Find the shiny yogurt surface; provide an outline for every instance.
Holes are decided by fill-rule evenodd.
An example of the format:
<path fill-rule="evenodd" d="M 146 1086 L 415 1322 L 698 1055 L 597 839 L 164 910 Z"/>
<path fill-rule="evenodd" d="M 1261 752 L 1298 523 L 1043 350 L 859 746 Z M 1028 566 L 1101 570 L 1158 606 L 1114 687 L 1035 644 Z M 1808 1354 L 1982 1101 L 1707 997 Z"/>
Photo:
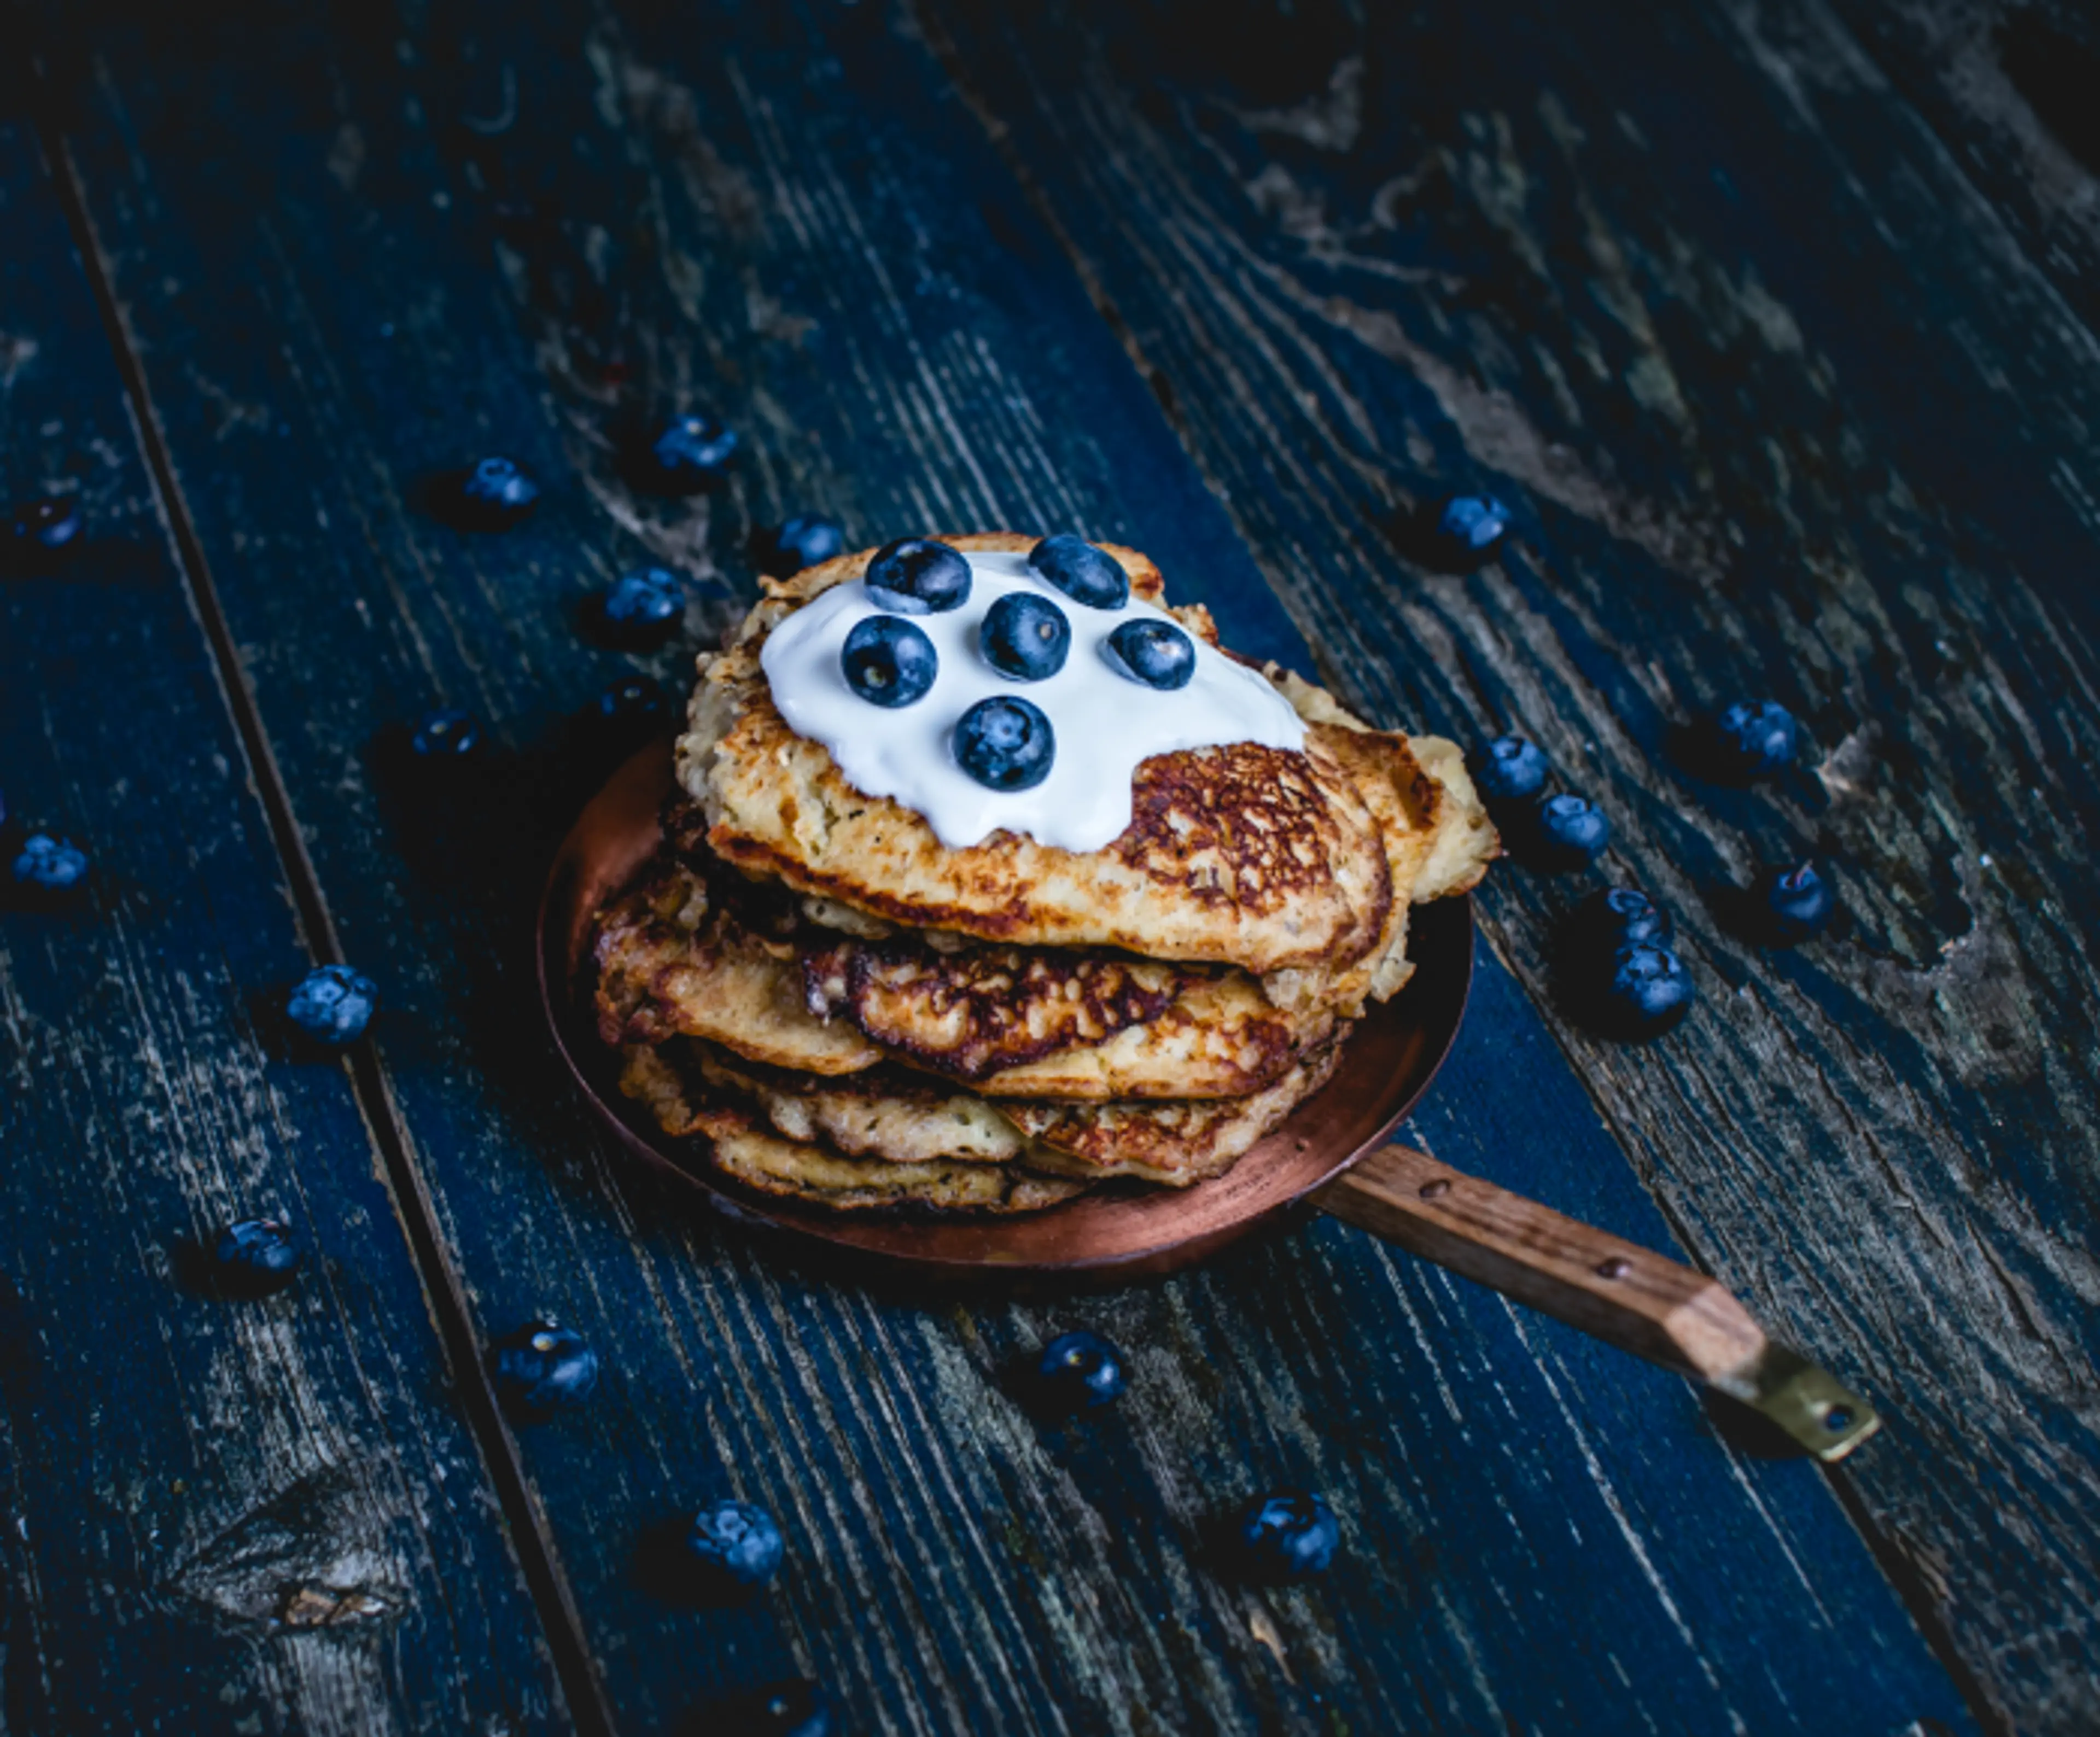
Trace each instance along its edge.
<path fill-rule="evenodd" d="M 853 787 L 870 796 L 890 798 L 923 815 L 945 847 L 964 849 L 1003 828 L 1074 853 L 1097 850 L 1121 835 L 1132 819 L 1132 774 L 1144 760 L 1161 753 L 1243 742 L 1295 751 L 1304 747 L 1305 726 L 1286 700 L 1258 673 L 1233 662 L 1193 634 L 1196 671 L 1185 688 L 1158 690 L 1125 673 L 1106 646 L 1110 634 L 1134 617 L 1173 622 L 1165 611 L 1134 598 L 1117 610 L 1089 608 L 1035 576 L 1021 554 L 970 553 L 972 595 L 960 609 L 907 617 L 933 642 L 940 668 L 931 690 L 913 704 L 889 710 L 864 699 L 847 684 L 840 659 L 846 637 L 862 619 L 887 613 L 858 580 L 835 587 L 782 622 L 765 641 L 761 660 L 776 707 L 795 732 L 823 743 Z M 956 722 L 974 703 L 997 695 L 1025 698 L 1048 716 L 1056 737 L 1056 759 L 1048 776 L 1033 789 L 1001 793 L 977 782 L 957 764 L 951 743 Z M 1030 591 L 1053 601 L 1070 620 L 1074 638 L 1065 667 L 1043 681 L 1017 681 L 991 667 L 978 647 L 985 613 L 1001 595 Z"/>

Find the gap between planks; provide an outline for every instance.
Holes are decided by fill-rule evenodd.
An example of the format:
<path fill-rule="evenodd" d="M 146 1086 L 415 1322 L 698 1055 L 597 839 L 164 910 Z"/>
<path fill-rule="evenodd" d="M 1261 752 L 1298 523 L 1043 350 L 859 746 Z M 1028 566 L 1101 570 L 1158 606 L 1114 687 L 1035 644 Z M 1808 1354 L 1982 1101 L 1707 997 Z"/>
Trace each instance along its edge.
<path fill-rule="evenodd" d="M 436 1215 L 383 1068 L 370 1046 L 360 1044 L 346 1057 L 359 1110 L 382 1162 L 382 1172 L 468 1422 L 541 1622 L 574 1725 L 583 1737 L 615 1737 L 616 1726 L 594 1664 L 575 1599 L 491 1382 L 462 1284 L 445 1250 Z M 35 55 L 30 118 L 43 161 L 90 289 L 123 384 L 137 437 L 192 607 L 202 630 L 291 894 L 302 942 L 317 964 L 347 962 L 218 598 L 210 567 L 179 485 L 143 370 L 116 297 L 70 152 L 51 112 L 51 84 L 42 55 Z"/>

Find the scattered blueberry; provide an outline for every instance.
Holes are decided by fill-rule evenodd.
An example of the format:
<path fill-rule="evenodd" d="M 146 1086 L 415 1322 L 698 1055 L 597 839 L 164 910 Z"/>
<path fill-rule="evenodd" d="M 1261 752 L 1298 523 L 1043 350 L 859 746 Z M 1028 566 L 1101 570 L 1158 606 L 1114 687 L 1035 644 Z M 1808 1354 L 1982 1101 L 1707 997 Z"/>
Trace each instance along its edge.
<path fill-rule="evenodd" d="M 346 1046 L 363 1035 L 375 1010 L 379 995 L 373 980 L 346 965 L 328 964 L 310 972 L 292 989 L 285 1012 L 294 1026 L 312 1041 L 332 1047 Z"/>
<path fill-rule="evenodd" d="M 532 1320 L 496 1343 L 493 1360 L 494 1378 L 501 1395 L 509 1405 L 528 1414 L 545 1414 L 582 1405 L 596 1390 L 600 1370 L 598 1356 L 580 1334 L 550 1319 Z"/>
<path fill-rule="evenodd" d="M 19 505 L 11 517 L 13 536 L 20 543 L 47 553 L 58 551 L 73 541 L 83 527 L 84 521 L 76 496 L 46 496 Z"/>
<path fill-rule="evenodd" d="M 782 571 L 790 573 L 832 559 L 845 551 L 843 528 L 835 521 L 822 515 L 804 514 L 792 517 L 780 526 L 774 540 Z"/>
<path fill-rule="evenodd" d="M 779 1527 L 767 1510 L 748 1503 L 724 1498 L 698 1510 L 684 1536 L 685 1547 L 695 1568 L 707 1577 L 725 1576 L 739 1585 L 755 1588 L 771 1579 L 784 1556 L 784 1543 Z"/>
<path fill-rule="evenodd" d="M 1049 776 L 1056 754 L 1054 734 L 1048 716 L 1030 702 L 1016 697 L 997 696 L 980 701 L 965 712 L 955 726 L 953 738 L 955 756 L 963 769 L 976 781 L 995 791 L 1010 792 L 1033 788 Z"/>
<path fill-rule="evenodd" d="M 1511 529 L 1511 519 L 1508 509 L 1493 496 L 1461 495 L 1450 497 L 1441 505 L 1436 525 L 1439 536 L 1471 556 L 1484 558 L 1503 541 Z"/>
<path fill-rule="evenodd" d="M 1329 1504 L 1319 1494 L 1303 1490 L 1286 1490 L 1258 1497 L 1242 1514 L 1238 1533 L 1250 1566 L 1266 1577 L 1295 1579 L 1323 1572 L 1330 1566 L 1340 1538 L 1337 1519 Z"/>
<path fill-rule="evenodd" d="M 1610 839 L 1610 824 L 1602 812 L 1586 799 L 1564 791 L 1548 798 L 1539 806 L 1536 821 L 1542 854 L 1549 866 L 1577 868 L 1589 863 L 1604 849 Z"/>
<path fill-rule="evenodd" d="M 67 892 L 78 886 L 86 875 L 89 866 L 87 855 L 69 840 L 40 831 L 31 834 L 24 842 L 12 864 L 13 879 L 19 884 L 54 893 Z"/>
<path fill-rule="evenodd" d="M 1577 910 L 1574 925 L 1586 957 L 1609 959 L 1624 947 L 1637 944 L 1667 947 L 1674 929 L 1669 916 L 1655 906 L 1644 893 L 1632 888 L 1616 888 L 1590 895 Z"/>
<path fill-rule="evenodd" d="M 1056 1337 L 1043 1350 L 1036 1369 L 1044 1395 L 1059 1403 L 1064 1410 L 1076 1412 L 1105 1405 L 1122 1395 L 1126 1383 L 1119 1351 L 1112 1342 L 1089 1331 L 1071 1331 Z"/>
<path fill-rule="evenodd" d="M 1712 725 L 1713 747 L 1718 769 L 1736 777 L 1750 778 L 1776 770 L 1793 760 L 1798 749 L 1798 726 L 1792 715 L 1777 702 L 1737 702 L 1718 712 Z"/>
<path fill-rule="evenodd" d="M 457 708 L 444 708 L 430 710 L 421 717 L 410 740 L 412 751 L 420 757 L 432 761 L 459 760 L 476 753 L 481 739 L 479 725 L 470 712 Z"/>
<path fill-rule="evenodd" d="M 220 1236 L 214 1250 L 214 1270 L 221 1285 L 231 1290 L 254 1296 L 281 1290 L 293 1281 L 303 1259 L 301 1250 L 288 1225 L 270 1219 L 253 1219 L 232 1223 Z"/>
<path fill-rule="evenodd" d="M 536 482 L 512 458 L 498 455 L 483 458 L 472 467 L 461 483 L 461 503 L 470 523 L 492 529 L 506 528 L 525 517 L 538 502 L 541 491 Z"/>
<path fill-rule="evenodd" d="M 1621 948 L 1614 957 L 1605 991 L 1604 1008 L 1608 1024 L 1629 1036 L 1652 1036 L 1667 1030 L 1681 1019 L 1695 996 L 1693 980 L 1677 954 L 1665 946 L 1637 943 Z"/>
<path fill-rule="evenodd" d="M 654 730 L 667 715 L 670 703 L 662 685 L 647 676 L 631 676 L 612 684 L 595 697 L 590 709 L 602 726 L 624 734 Z"/>
<path fill-rule="evenodd" d="M 882 607 L 907 615 L 944 613 L 963 606 L 972 594 L 972 574 L 965 557 L 947 544 L 926 538 L 906 538 L 885 544 L 871 559 L 863 580 L 871 597 Z"/>
<path fill-rule="evenodd" d="M 999 597 L 986 612 L 980 629 L 980 646 L 986 660 L 1003 674 L 1022 681 L 1040 681 L 1057 674 L 1066 663 L 1072 637 L 1068 617 L 1052 601 L 1034 592 L 1011 592 Z"/>
<path fill-rule="evenodd" d="M 831 1700 L 818 1686 L 804 1679 L 791 1679 L 710 1703 L 700 1710 L 692 1722 L 681 1729 L 689 1737 L 836 1737 L 840 1729 L 833 1717 Z"/>
<path fill-rule="evenodd" d="M 848 634 L 841 652 L 841 665 L 847 684 L 857 695 L 876 705 L 893 709 L 910 705 L 922 699 L 932 688 L 939 672 L 937 649 L 923 630 L 900 616 L 881 615 L 863 619 Z"/>
<path fill-rule="evenodd" d="M 1837 907 L 1831 886 L 1807 861 L 1774 875 L 1765 891 L 1765 906 L 1771 938 L 1782 945 L 1791 945 L 1810 938 L 1827 926 Z"/>
<path fill-rule="evenodd" d="M 1195 675 L 1196 652 L 1188 635 L 1170 623 L 1142 617 L 1123 623 L 1110 636 L 1105 644 L 1117 668 L 1141 684 L 1165 691 L 1185 688 Z"/>
<path fill-rule="evenodd" d="M 1131 588 L 1127 573 L 1114 558 L 1074 534 L 1054 535 L 1038 541 L 1026 558 L 1028 566 L 1048 583 L 1083 606 L 1110 611 L 1122 608 L 1127 602 Z"/>
<path fill-rule="evenodd" d="M 661 479 L 668 486 L 688 492 L 697 489 L 723 470 L 739 447 L 738 435 L 716 418 L 704 414 L 689 413 L 673 418 L 657 436 L 650 449 Z"/>
<path fill-rule="evenodd" d="M 1491 742 L 1474 780 L 1480 795 L 1489 802 L 1514 802 L 1535 796 L 1543 787 L 1551 769 L 1543 752 L 1525 738 L 1509 734 Z"/>
<path fill-rule="evenodd" d="M 632 570 L 611 582 L 601 594 L 598 606 L 603 622 L 621 637 L 639 640 L 655 640 L 668 637 L 683 619 L 684 592 L 677 575 L 659 567 Z"/>

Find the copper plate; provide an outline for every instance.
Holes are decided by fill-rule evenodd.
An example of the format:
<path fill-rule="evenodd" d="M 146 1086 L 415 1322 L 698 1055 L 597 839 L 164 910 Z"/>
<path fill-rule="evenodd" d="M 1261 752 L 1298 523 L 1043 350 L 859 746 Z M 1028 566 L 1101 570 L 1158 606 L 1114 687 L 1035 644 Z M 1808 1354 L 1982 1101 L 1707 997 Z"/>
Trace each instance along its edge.
<path fill-rule="evenodd" d="M 1202 1257 L 1290 1206 L 1383 1142 L 1425 1091 L 1457 1034 L 1471 983 L 1472 925 L 1469 899 L 1440 900 L 1412 914 L 1410 950 L 1418 968 L 1410 984 L 1390 1003 L 1373 1008 L 1352 1033 L 1335 1077 L 1224 1175 L 1184 1190 L 1114 1186 L 1040 1213 L 1000 1219 L 836 1213 L 746 1192 L 717 1176 L 692 1143 L 670 1140 L 616 1090 L 615 1060 L 598 1039 L 589 1005 L 589 933 L 593 912 L 629 881 L 661 843 L 659 809 L 673 787 L 669 744 L 658 743 L 632 758 L 584 810 L 554 860 L 540 910 L 537 931 L 541 990 L 557 1044 L 590 1101 L 626 1146 L 698 1190 L 712 1206 L 742 1223 L 764 1225 L 881 1264 L 959 1277 L 1059 1272 L 1114 1279 L 1170 1270 Z"/>

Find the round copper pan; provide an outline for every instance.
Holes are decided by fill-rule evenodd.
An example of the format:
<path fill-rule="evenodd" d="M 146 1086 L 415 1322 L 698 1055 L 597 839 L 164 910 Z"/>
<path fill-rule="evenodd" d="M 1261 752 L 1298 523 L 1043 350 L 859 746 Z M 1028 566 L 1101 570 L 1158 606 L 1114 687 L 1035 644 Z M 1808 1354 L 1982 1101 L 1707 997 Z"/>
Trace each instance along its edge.
<path fill-rule="evenodd" d="M 669 1140 L 615 1089 L 612 1058 L 598 1040 L 589 1008 L 589 930 L 594 910 L 631 880 L 661 842 L 659 810 L 673 783 L 668 744 L 656 744 L 629 760 L 585 809 L 555 858 L 538 915 L 540 989 L 558 1046 L 589 1099 L 613 1131 L 637 1153 L 695 1189 L 713 1208 L 742 1223 L 768 1227 L 879 1265 L 955 1279 L 1060 1273 L 1100 1281 L 1163 1272 L 1198 1259 L 1287 1208 L 1384 1141 L 1426 1090 L 1457 1034 L 1470 987 L 1472 930 L 1469 900 L 1443 900 L 1413 913 L 1410 950 L 1418 969 L 1406 989 L 1361 1021 L 1331 1081 L 1222 1177 L 1182 1190 L 1114 1186 L 1040 1213 L 1008 1218 L 952 1218 L 831 1212 L 747 1192 L 717 1177 L 691 1143 Z"/>

